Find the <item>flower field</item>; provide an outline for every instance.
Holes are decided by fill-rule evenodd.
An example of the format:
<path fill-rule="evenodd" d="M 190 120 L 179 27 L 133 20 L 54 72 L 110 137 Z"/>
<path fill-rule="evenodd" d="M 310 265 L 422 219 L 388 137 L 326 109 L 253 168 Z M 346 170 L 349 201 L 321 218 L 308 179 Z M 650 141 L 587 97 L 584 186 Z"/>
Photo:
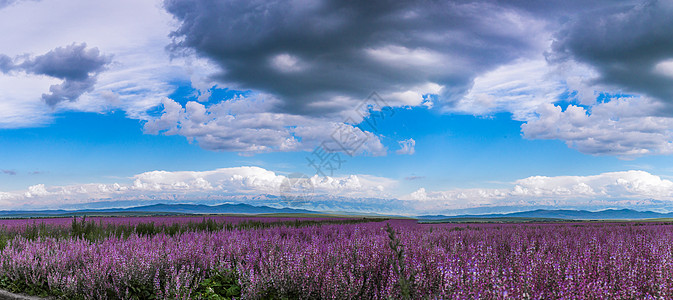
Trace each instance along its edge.
<path fill-rule="evenodd" d="M 418 224 L 412 220 L 334 219 L 259 220 L 255 218 L 228 224 L 228 219 L 195 219 L 169 224 L 154 217 L 139 223 L 69 220 L 69 226 L 59 222 L 6 227 L 2 230 L 16 232 L 5 244 L 0 255 L 0 283 L 4 289 L 72 299 L 282 299 L 637 299 L 669 299 L 673 297 L 673 225 L 660 223 L 473 224 Z"/>

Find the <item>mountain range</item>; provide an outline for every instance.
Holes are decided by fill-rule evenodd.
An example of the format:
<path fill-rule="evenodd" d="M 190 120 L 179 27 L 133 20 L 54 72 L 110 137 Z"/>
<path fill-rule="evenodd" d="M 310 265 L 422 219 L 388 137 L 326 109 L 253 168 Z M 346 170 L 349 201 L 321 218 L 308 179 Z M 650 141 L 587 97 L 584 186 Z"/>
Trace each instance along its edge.
<path fill-rule="evenodd" d="M 193 204 L 158 204 L 121 208 L 90 209 L 78 210 L 10 210 L 0 211 L 0 218 L 54 217 L 89 215 L 171 215 L 194 214 L 329 214 L 328 212 L 291 208 L 276 208 L 262 205 L 258 206 L 240 203 L 238 204 L 226 203 L 217 205 Z M 415 217 L 422 221 L 449 221 L 464 221 L 475 220 L 488 221 L 488 219 L 531 220 L 635 220 L 665 218 L 673 218 L 673 213 L 662 213 L 650 211 L 640 211 L 629 209 L 608 209 L 594 212 L 585 210 L 559 209 L 538 209 L 529 211 L 506 213 L 446 215 L 424 215 Z M 347 215 L 357 215 L 359 213 L 345 212 L 336 212 L 330 211 L 329 213 L 335 213 Z M 371 215 L 366 213 L 358 215 Z"/>
<path fill-rule="evenodd" d="M 223 204 L 210 206 L 201 204 L 156 204 L 152 205 L 140 206 L 125 208 L 92 209 L 80 210 L 12 210 L 0 211 L 0 218 L 42 217 L 58 216 L 89 215 L 144 215 L 148 214 L 152 215 L 177 214 L 280 214 L 303 213 L 318 214 L 321 212 L 300 209 L 286 208 L 274 208 L 266 206 L 256 206 L 245 204 Z"/>
<path fill-rule="evenodd" d="M 640 211 L 629 209 L 608 209 L 594 212 L 585 210 L 565 210 L 561 209 L 555 210 L 538 209 L 538 210 L 508 213 L 470 215 L 457 215 L 453 216 L 437 215 L 427 215 L 417 217 L 422 220 L 427 220 L 434 221 L 445 220 L 449 221 L 453 219 L 478 219 L 501 218 L 516 218 L 539 219 L 581 220 L 633 220 L 663 218 L 673 218 L 673 213 L 661 213 L 649 211 Z"/>

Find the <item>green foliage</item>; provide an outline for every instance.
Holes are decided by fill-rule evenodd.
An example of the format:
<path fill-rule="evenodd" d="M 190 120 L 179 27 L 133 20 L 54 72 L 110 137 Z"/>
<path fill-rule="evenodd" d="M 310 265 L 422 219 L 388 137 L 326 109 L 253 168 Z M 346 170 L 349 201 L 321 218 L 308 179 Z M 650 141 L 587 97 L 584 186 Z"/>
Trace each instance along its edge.
<path fill-rule="evenodd" d="M 0 276 L 0 289 L 3 289 L 13 293 L 23 293 L 41 297 L 56 296 L 61 296 L 62 294 L 59 290 L 49 289 L 45 283 L 42 285 L 37 285 L 27 284 L 25 278 L 21 278 L 13 279 L 6 276 Z"/>
<path fill-rule="evenodd" d="M 211 300 L 238 299 L 241 295 L 241 288 L 236 271 L 234 270 L 228 270 L 224 270 L 216 271 L 212 271 L 210 277 L 201 282 L 197 291 L 197 298 Z"/>
<path fill-rule="evenodd" d="M 156 299 L 156 296 L 152 286 L 147 285 L 139 282 L 135 282 L 130 285 L 128 292 L 129 292 L 129 299 L 135 299 L 142 300 L 146 299 L 149 300 Z M 111 296 L 110 299 L 114 299 Z"/>
<path fill-rule="evenodd" d="M 85 239 L 93 242 L 99 240 L 103 237 L 107 237 L 108 235 L 102 223 L 100 223 L 97 225 L 92 221 L 87 222 L 85 217 L 81 218 L 81 221 L 77 221 L 77 217 L 74 217 L 71 226 L 70 237 L 75 238 Z"/>
<path fill-rule="evenodd" d="M 415 289 L 415 275 L 412 271 L 407 274 L 404 251 L 404 247 L 399 239 L 397 238 L 395 230 L 387 222 L 385 230 L 388 234 L 389 240 L 388 244 L 392 252 L 393 257 L 391 261 L 393 268 L 398 276 L 398 280 L 397 284 L 400 290 L 400 299 L 415 299 L 414 295 Z"/>

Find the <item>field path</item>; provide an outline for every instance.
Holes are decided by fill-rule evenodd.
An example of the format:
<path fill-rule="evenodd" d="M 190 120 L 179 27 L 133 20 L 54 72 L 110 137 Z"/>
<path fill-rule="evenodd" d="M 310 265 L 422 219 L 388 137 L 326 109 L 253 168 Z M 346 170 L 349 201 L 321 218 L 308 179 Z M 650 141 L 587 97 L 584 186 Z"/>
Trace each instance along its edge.
<path fill-rule="evenodd" d="M 12 293 L 8 291 L 2 290 L 0 288 L 0 300 L 39 300 L 50 299 L 48 298 L 42 298 L 33 296 L 29 296 L 25 295 Z"/>

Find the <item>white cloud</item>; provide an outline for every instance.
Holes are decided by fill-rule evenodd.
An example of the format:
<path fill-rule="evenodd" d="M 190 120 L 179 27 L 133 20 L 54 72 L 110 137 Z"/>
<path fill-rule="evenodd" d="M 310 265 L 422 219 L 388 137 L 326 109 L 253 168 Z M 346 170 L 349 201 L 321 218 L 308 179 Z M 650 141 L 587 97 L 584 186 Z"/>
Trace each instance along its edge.
<path fill-rule="evenodd" d="M 226 32 L 261 47 L 264 58 L 226 68 L 219 51 L 201 58 L 191 55 L 170 58 L 165 46 L 192 35 L 186 31 L 206 29 L 205 41 L 231 50 L 243 45 L 209 38 L 211 24 L 202 28 L 181 28 L 175 41 L 168 35 L 183 23 L 174 18 L 176 12 L 190 7 L 173 6 L 172 14 L 165 11 L 162 1 L 67 1 L 45 0 L 41 1 L 15 1 L 0 10 L 1 54 L 14 58 L 27 54 L 34 56 L 75 43 L 83 43 L 113 57 L 113 63 L 100 73 L 92 90 L 81 95 L 77 101 L 60 103 L 53 109 L 45 106 L 40 97 L 61 81 L 46 76 L 30 75 L 19 72 L 0 74 L 0 128 L 41 126 L 51 123 L 53 115 L 67 111 L 103 112 L 122 109 L 129 118 L 148 120 L 147 132 L 185 135 L 207 149 L 249 153 L 311 150 L 330 136 L 326 133 L 338 129 L 361 100 L 353 97 L 362 93 L 364 88 L 375 88 L 390 105 L 398 107 L 438 107 L 446 112 L 485 115 L 509 111 L 515 120 L 530 122 L 521 128 L 527 138 L 560 139 L 584 153 L 626 156 L 670 153 L 670 134 L 663 128 L 670 123 L 655 109 L 634 108 L 641 115 L 611 119 L 596 112 L 611 107 L 596 101 L 596 92 L 618 92 L 619 87 L 599 85 L 600 71 L 596 66 L 573 59 L 544 61 L 543 54 L 558 54 L 551 48 L 553 21 L 526 6 L 476 3 L 459 4 L 445 3 L 433 8 L 407 4 L 415 10 L 379 11 L 404 19 L 399 28 L 378 27 L 380 33 L 393 32 L 390 36 L 358 31 L 349 34 L 359 42 L 342 48 L 309 50 L 300 45 L 295 53 L 271 48 L 251 37 L 266 31 L 247 33 L 222 25 Z M 245 87 L 236 76 L 249 79 L 254 93 L 268 92 L 276 98 L 246 114 L 241 112 L 242 106 L 260 105 L 258 101 L 237 100 L 199 107 L 192 102 L 182 109 L 163 100 L 173 91 L 175 82 L 190 82 L 197 91 L 198 102 L 207 102 L 216 83 L 228 88 Z M 590 111 L 588 129 L 562 123 L 570 115 L 554 112 L 549 107 L 566 91 L 577 92 L 576 99 Z M 322 42 L 339 42 L 329 38 L 354 16 L 336 14 L 323 15 L 314 29 L 327 31 L 315 36 L 309 31 L 288 31 L 290 39 L 296 34 Z M 465 21 L 463 26 L 443 22 L 454 18 L 423 23 L 418 16 L 427 9 L 441 9 L 442 13 Z M 361 151 L 381 156 L 386 151 L 378 136 L 370 132 L 359 132 L 369 140 Z M 650 71 L 665 76 L 670 76 L 671 61 L 658 59 Z M 159 119 L 149 116 L 147 111 L 162 104 L 170 109 Z M 312 6 L 296 12 L 300 16 L 323 12 Z M 220 19 L 208 5 L 194 11 Z M 255 66 L 272 71 L 249 76 Z M 410 33 L 408 38 L 398 39 L 397 29 Z M 176 50 L 192 51 L 201 47 L 195 44 Z M 641 100 L 646 107 L 653 107 L 655 100 Z M 635 124 L 649 124 L 647 129 L 632 129 Z M 544 120 L 559 115 L 559 124 Z M 369 24 L 370 19 L 356 20 L 354 24 Z M 616 135 L 624 128 L 628 132 L 623 138 Z M 384 39 L 372 44 L 370 36 Z M 354 123 L 361 122 L 361 117 L 355 114 Z M 241 60 L 251 55 L 242 51 Z M 611 137 L 606 139 L 601 134 L 608 132 Z M 276 26 L 271 23 L 256 26 Z"/>
<path fill-rule="evenodd" d="M 158 118 L 150 120 L 145 124 L 145 131 L 152 134 L 181 135 L 195 141 L 203 148 L 218 151 L 234 151 L 246 154 L 279 151 L 311 151 L 325 142 L 328 149 L 354 154 L 385 155 L 387 151 L 376 134 L 345 123 L 337 117 L 323 118 L 271 112 L 281 103 L 273 97 L 262 95 L 247 97 L 239 97 L 218 103 L 208 107 L 193 101 L 188 102 L 184 107 L 167 97 L 163 101 L 163 114 Z"/>
<path fill-rule="evenodd" d="M 295 56 L 285 53 L 277 55 L 272 58 L 271 63 L 278 71 L 285 72 L 294 72 L 301 71 L 304 67 L 303 63 Z"/>
<path fill-rule="evenodd" d="M 563 111 L 561 107 L 550 104 L 541 105 L 536 111 L 539 117 L 531 120 L 521 126 L 524 137 L 532 139 L 559 139 L 565 141 L 569 147 L 574 148 L 584 153 L 599 155 L 613 155 L 626 158 L 648 154 L 673 154 L 673 118 L 669 117 L 659 116 L 658 111 L 662 109 L 662 105 L 643 97 L 627 97 L 614 99 L 606 103 L 600 103 L 593 106 L 590 111 L 582 107 L 570 105 Z"/>
<path fill-rule="evenodd" d="M 420 48 L 416 49 L 410 49 L 406 47 L 394 45 L 389 45 L 384 47 L 365 49 L 365 53 L 375 59 L 387 64 L 392 64 L 407 67 L 431 67 L 435 68 L 440 67 L 448 67 L 449 59 L 441 53 L 427 49 Z"/>
<path fill-rule="evenodd" d="M 281 195 L 284 191 L 281 185 L 289 177 L 258 167 L 236 167 L 204 171 L 154 171 L 138 174 L 132 177 L 128 183 L 101 184 L 95 183 L 60 186 L 48 186 L 41 184 L 30 186 L 26 191 L 0 192 L 0 202 L 8 208 L 28 207 L 45 208 L 61 207 L 65 205 L 78 204 L 100 201 L 136 200 L 138 204 L 148 200 L 181 201 L 229 200 L 241 195 L 259 196 L 264 195 Z M 351 197 L 355 198 L 368 197 L 391 197 L 389 190 L 397 184 L 396 180 L 368 175 L 354 175 L 340 177 L 321 176 L 316 175 L 309 178 L 312 188 L 312 195 L 324 197 Z"/>
<path fill-rule="evenodd" d="M 433 82 L 427 82 L 427 83 L 415 86 L 408 90 L 399 92 L 385 93 L 380 96 L 385 100 L 387 104 L 393 107 L 406 107 L 425 106 L 429 108 L 433 107 L 433 103 L 427 100 L 426 95 L 436 95 L 442 93 L 445 87 Z"/>
<path fill-rule="evenodd" d="M 415 152 L 415 141 L 413 138 L 409 138 L 409 139 L 401 141 L 398 142 L 401 148 L 396 151 L 397 154 L 406 155 L 413 155 Z"/>
<path fill-rule="evenodd" d="M 565 91 L 566 87 L 562 82 L 562 78 L 554 75 L 554 69 L 547 65 L 543 58 L 536 60 L 520 60 L 510 64 L 502 66 L 494 70 L 481 75 L 475 78 L 473 87 L 464 97 L 455 104 L 451 111 L 480 115 L 486 115 L 504 111 L 512 113 L 515 120 L 526 120 L 530 119 L 534 110 L 541 104 L 555 102 L 561 94 Z"/>
<path fill-rule="evenodd" d="M 625 198 L 649 198 L 665 200 L 673 200 L 673 182 L 644 171 L 626 171 L 624 172 L 612 172 L 591 176 L 560 176 L 556 177 L 536 176 L 526 178 L 517 181 L 512 195 L 542 197 L 580 198 L 603 197 L 614 199 Z"/>
<path fill-rule="evenodd" d="M 160 104 L 161 99 L 171 93 L 175 82 L 192 80 L 196 88 L 207 98 L 209 89 L 214 85 L 207 86 L 210 82 L 204 78 L 215 70 L 204 60 L 189 58 L 171 59 L 165 48 L 171 41 L 168 36 L 174 24 L 172 17 L 161 8 L 163 1 L 90 1 L 76 0 L 68 1 L 45 0 L 41 1 L 21 1 L 0 10 L 0 35 L 4 37 L 0 47 L 0 53 L 14 58 L 25 54 L 40 55 L 56 48 L 78 43 L 85 43 L 91 48 L 98 48 L 102 53 L 112 56 L 113 62 L 99 76 L 93 90 L 80 96 L 77 101 L 61 103 L 54 109 L 47 107 L 41 99 L 41 95 L 49 92 L 49 87 L 61 81 L 43 76 L 30 76 L 20 73 L 0 74 L 0 89 L 4 90 L 0 97 L 0 128 L 29 127 L 49 124 L 53 114 L 68 111 L 102 112 L 118 109 L 124 110 L 129 118 L 147 119 L 147 110 Z"/>
<path fill-rule="evenodd" d="M 314 175 L 310 179 L 313 186 L 318 194 L 325 194 L 334 196 L 351 197 L 355 198 L 362 197 L 374 197 L 391 198 L 389 190 L 396 185 L 397 181 L 392 179 L 368 175 L 350 175 L 342 177 L 335 177 Z"/>
<path fill-rule="evenodd" d="M 49 193 L 46 189 L 44 184 L 37 184 L 39 185 L 34 185 L 29 187 L 27 192 L 23 195 L 28 198 L 43 196 L 49 195 Z"/>
<path fill-rule="evenodd" d="M 177 172 L 157 171 L 147 172 L 134 176 L 132 189 L 147 191 L 167 192 L 183 191 L 192 192 L 217 191 L 233 193 L 247 193 L 251 192 L 264 193 L 270 193 L 278 188 L 284 177 L 277 175 L 271 171 L 256 167 L 239 167 L 200 172 L 188 171 Z"/>
<path fill-rule="evenodd" d="M 32 126 L 38 126 L 48 124 L 52 119 L 52 111 L 41 99 L 41 95 L 48 90 L 48 87 L 54 84 L 58 84 L 60 80 L 46 76 L 23 74 L 9 76 L 0 72 L 0 104 L 0 128 L 16 128 Z M 35 86 L 45 86 L 45 91 L 35 89 Z"/>
<path fill-rule="evenodd" d="M 356 174 L 339 177 L 321 176 L 304 177 L 311 187 L 305 208 L 314 209 L 364 211 L 387 213 L 417 214 L 438 213 L 459 209 L 513 207 L 522 210 L 544 207 L 596 209 L 603 208 L 619 208 L 652 209 L 673 211 L 673 182 L 646 171 L 631 171 L 611 172 L 588 176 L 532 176 L 515 181 L 507 188 L 459 188 L 447 190 L 428 190 L 422 187 L 407 195 L 396 195 L 399 180 L 369 175 Z M 0 201 L 7 209 L 30 208 L 56 208 L 71 205 L 98 202 L 133 201 L 137 206 L 147 202 L 174 202 L 219 203 L 231 201 L 261 205 L 284 206 L 283 196 L 287 191 L 284 185 L 291 177 L 258 167 L 235 167 L 203 171 L 152 171 L 135 175 L 126 182 L 107 184 L 92 183 L 63 186 L 34 185 L 23 191 L 0 192 Z"/>
<path fill-rule="evenodd" d="M 509 206 L 516 206 L 524 210 L 528 207 L 542 206 L 567 207 L 578 207 L 589 208 L 598 206 L 605 207 L 626 207 L 638 208 L 638 204 L 649 204 L 653 201 L 663 201 L 673 205 L 673 182 L 644 171 L 625 171 L 621 172 L 611 172 L 588 176 L 558 176 L 554 177 L 540 176 L 533 176 L 515 181 L 511 188 L 491 189 L 455 189 L 443 191 L 428 191 L 424 188 L 420 188 L 414 192 L 404 196 L 400 199 L 418 202 L 418 209 L 427 211 L 446 209 L 458 209 L 480 207 Z"/>
<path fill-rule="evenodd" d="M 611 155 L 626 159 L 644 155 L 665 155 L 673 153 L 673 118 L 665 113 L 668 109 L 665 104 L 651 97 L 638 95 L 615 97 L 609 101 L 597 101 L 601 93 L 617 95 L 623 92 L 599 82 L 599 73 L 590 66 L 572 61 L 557 63 L 550 65 L 542 59 L 536 60 L 520 60 L 475 77 L 473 88 L 452 107 L 448 111 L 484 116 L 500 112 L 511 112 L 513 119 L 526 122 L 521 126 L 523 138 L 532 139 L 556 139 L 565 141 L 568 146 L 586 154 L 599 155 Z M 570 105 L 563 111 L 559 105 L 554 105 L 561 100 L 578 103 L 583 106 Z M 663 61 L 656 67 L 659 72 L 667 72 L 670 61 Z"/>
<path fill-rule="evenodd" d="M 657 73 L 673 78 L 673 59 L 668 59 L 670 60 L 665 60 L 660 62 L 656 64 L 654 68 Z"/>

